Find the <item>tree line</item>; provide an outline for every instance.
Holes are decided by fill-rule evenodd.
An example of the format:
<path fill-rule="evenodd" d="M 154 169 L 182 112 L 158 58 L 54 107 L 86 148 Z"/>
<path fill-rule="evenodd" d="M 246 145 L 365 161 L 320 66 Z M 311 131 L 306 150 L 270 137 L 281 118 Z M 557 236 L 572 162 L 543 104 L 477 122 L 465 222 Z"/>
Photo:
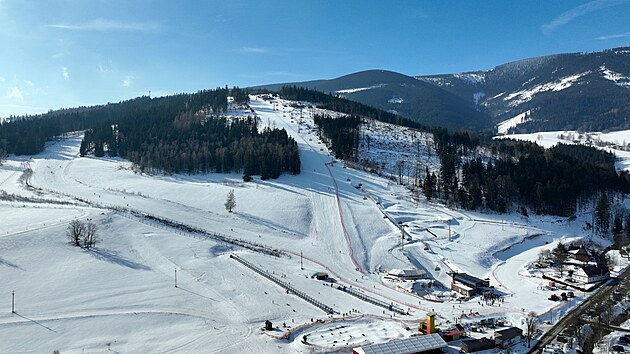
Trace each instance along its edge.
<path fill-rule="evenodd" d="M 456 151 L 450 150 L 440 154 L 442 165 L 440 172 L 440 185 L 435 186 L 439 197 L 446 202 L 454 204 L 466 209 L 476 209 L 483 208 L 502 213 L 512 211 L 515 207 L 528 208 L 538 214 L 546 214 L 568 216 L 575 214 L 580 206 L 590 205 L 600 194 L 610 192 L 627 193 L 629 189 L 629 176 L 626 172 L 617 173 L 614 163 L 614 155 L 594 148 L 585 146 L 560 144 L 549 149 L 545 149 L 533 143 L 507 140 L 500 140 L 492 142 L 491 151 L 496 153 L 496 158 L 485 162 L 480 158 L 472 159 L 462 162 Z M 461 181 L 457 181 L 457 172 L 461 171 Z"/>
<path fill-rule="evenodd" d="M 226 87 L 213 90 L 203 90 L 190 94 L 179 94 L 158 98 L 142 97 L 104 105 L 52 111 L 42 115 L 13 117 L 0 124 L 0 154 L 28 155 L 43 152 L 45 141 L 62 138 L 69 132 L 86 130 L 80 148 L 81 157 L 91 153 L 97 156 L 120 156 L 130 160 L 138 170 L 146 172 L 187 173 L 226 172 L 244 172 L 244 179 L 250 179 L 252 175 L 260 175 L 262 179 L 277 178 L 283 172 L 298 174 L 301 167 L 296 142 L 283 130 L 267 128 L 259 132 L 257 117 L 229 120 L 219 115 L 228 109 L 228 95 L 232 95 L 236 104 L 243 105 L 249 102 L 248 91 L 234 86 L 231 90 Z"/>
<path fill-rule="evenodd" d="M 388 112 L 357 102 L 319 91 L 296 86 L 283 86 L 278 93 L 284 99 L 298 101 L 306 101 L 314 103 L 318 108 L 325 109 L 348 114 L 354 116 L 359 116 L 364 118 L 377 120 L 398 125 L 424 130 L 428 129 L 426 126 L 396 114 Z"/>
<path fill-rule="evenodd" d="M 57 110 L 38 115 L 12 116 L 0 123 L 0 147 L 6 154 L 25 155 L 32 155 L 43 151 L 45 142 L 51 140 L 62 138 L 69 132 L 81 131 L 94 128 L 101 125 L 116 125 L 121 117 L 126 117 L 140 111 L 166 109 L 175 114 L 188 110 L 198 110 L 204 107 L 210 107 L 217 112 L 223 112 L 227 110 L 227 96 L 230 92 L 227 87 L 214 90 L 202 90 L 192 94 L 178 94 L 164 97 L 152 98 L 145 96 L 119 102 L 87 107 L 83 106 L 75 108 Z"/>
<path fill-rule="evenodd" d="M 494 141 L 486 135 L 467 132 L 451 132 L 441 127 L 427 130 L 433 134 L 435 149 L 440 159 L 440 171 L 430 171 L 426 165 L 418 190 L 429 200 L 435 199 L 450 205 L 470 210 L 485 210 L 503 213 L 519 210 L 525 215 L 530 210 L 537 214 L 568 216 L 575 214 L 578 210 L 593 206 L 595 201 L 603 194 L 615 193 L 626 194 L 629 190 L 630 177 L 626 172 L 616 172 L 613 154 L 592 147 L 562 144 L 546 150 L 534 143 L 503 139 Z M 321 135 L 327 140 L 336 157 L 353 161 L 361 141 L 361 118 L 354 116 L 339 118 L 317 115 L 315 120 Z M 473 158 L 471 152 L 480 147 L 490 152 L 490 156 Z"/>
<path fill-rule="evenodd" d="M 328 145 L 332 147 L 333 152 L 336 158 L 345 160 L 356 161 L 358 152 L 361 120 L 360 116 L 355 116 L 339 117 L 335 118 L 328 115 L 320 115 L 316 114 L 314 117 L 314 122 L 317 126 L 318 131 L 318 135 L 328 142 Z"/>
<path fill-rule="evenodd" d="M 135 167 L 141 172 L 189 173 L 193 174 L 213 172 L 220 173 L 243 172 L 244 181 L 250 180 L 252 175 L 260 175 L 262 179 L 277 178 L 284 172 L 299 174 L 301 166 L 297 144 L 285 130 L 266 128 L 259 132 L 259 119 L 253 115 L 238 120 L 191 110 L 173 116 L 173 112 L 162 110 L 140 110 L 120 120 L 117 126 L 100 127 L 87 131 L 82 142 L 80 152 L 83 156 L 93 150 L 95 155 L 107 152 L 110 156 L 120 156 L 133 162 Z"/>

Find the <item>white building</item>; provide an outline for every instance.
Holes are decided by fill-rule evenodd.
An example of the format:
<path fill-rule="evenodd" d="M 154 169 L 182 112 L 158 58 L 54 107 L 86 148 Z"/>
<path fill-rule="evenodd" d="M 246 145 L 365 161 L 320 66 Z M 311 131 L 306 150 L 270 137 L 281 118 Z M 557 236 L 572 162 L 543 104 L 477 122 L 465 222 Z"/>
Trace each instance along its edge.
<path fill-rule="evenodd" d="M 601 265 L 587 265 L 582 267 L 578 267 L 573 273 L 573 278 L 578 282 L 587 284 L 606 280 L 610 278 L 610 274 L 608 270 L 605 266 Z"/>

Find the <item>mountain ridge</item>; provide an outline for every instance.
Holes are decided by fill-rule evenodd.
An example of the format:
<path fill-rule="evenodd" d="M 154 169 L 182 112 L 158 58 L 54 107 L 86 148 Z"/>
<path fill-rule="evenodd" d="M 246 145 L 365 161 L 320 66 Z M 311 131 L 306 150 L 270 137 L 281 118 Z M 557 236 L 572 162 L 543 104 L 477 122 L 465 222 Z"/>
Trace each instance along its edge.
<path fill-rule="evenodd" d="M 338 95 L 358 102 L 401 115 L 424 125 L 445 127 L 451 130 L 496 130 L 500 126 L 499 133 L 553 130 L 613 130 L 630 129 L 630 47 L 619 47 L 598 52 L 582 53 L 562 53 L 522 59 L 498 65 L 489 70 L 480 70 L 460 73 L 410 76 L 387 70 L 377 69 L 365 70 L 331 79 L 253 86 L 258 89 L 278 90 L 285 85 L 294 85 Z M 525 117 L 520 121 L 510 125 L 500 124 L 519 116 Z"/>
<path fill-rule="evenodd" d="M 265 85 L 253 87 L 255 89 L 279 90 L 282 86 L 297 86 L 333 94 L 403 116 L 427 126 L 440 126 L 455 130 L 462 129 L 479 130 L 487 126 L 489 119 L 485 114 L 476 110 L 472 105 L 444 89 L 403 74 L 386 70 L 373 69 L 358 72 L 327 80 L 317 80 L 302 82 Z"/>

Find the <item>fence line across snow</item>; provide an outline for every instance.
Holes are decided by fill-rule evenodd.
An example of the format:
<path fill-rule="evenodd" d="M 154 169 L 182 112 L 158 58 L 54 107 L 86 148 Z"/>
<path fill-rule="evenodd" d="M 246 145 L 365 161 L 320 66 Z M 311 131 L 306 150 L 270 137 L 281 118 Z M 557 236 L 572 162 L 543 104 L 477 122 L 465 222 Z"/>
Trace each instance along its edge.
<path fill-rule="evenodd" d="M 333 314 L 337 313 L 333 308 L 315 299 L 303 292 L 296 289 L 288 283 L 281 280 L 258 267 L 254 265 L 240 257 L 234 254 L 230 254 L 230 258 L 234 259 L 257 273 L 270 280 L 294 294 L 299 297 L 324 311 L 329 314 Z"/>

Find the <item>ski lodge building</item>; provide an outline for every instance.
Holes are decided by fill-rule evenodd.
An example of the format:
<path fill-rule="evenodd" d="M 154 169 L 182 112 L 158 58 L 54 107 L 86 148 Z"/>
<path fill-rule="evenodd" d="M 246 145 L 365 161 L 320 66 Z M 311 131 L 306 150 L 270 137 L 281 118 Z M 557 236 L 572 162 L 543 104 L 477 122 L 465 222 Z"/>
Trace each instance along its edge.
<path fill-rule="evenodd" d="M 451 289 L 456 292 L 464 296 L 473 296 L 483 290 L 483 288 L 488 288 L 490 285 L 488 280 L 483 280 L 467 274 L 465 273 L 453 273 L 452 278 Z"/>

